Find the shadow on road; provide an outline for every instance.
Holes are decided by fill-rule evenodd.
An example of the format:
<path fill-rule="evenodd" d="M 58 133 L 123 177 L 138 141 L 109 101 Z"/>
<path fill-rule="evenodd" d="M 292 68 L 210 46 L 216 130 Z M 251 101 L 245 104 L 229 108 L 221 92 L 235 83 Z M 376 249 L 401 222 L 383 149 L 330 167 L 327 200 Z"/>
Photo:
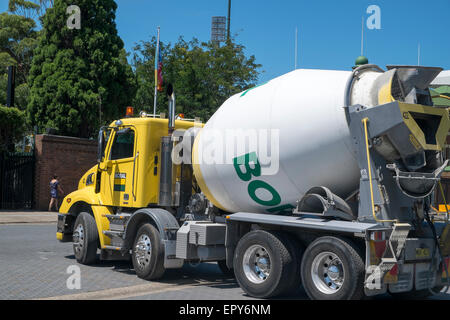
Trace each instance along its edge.
<path fill-rule="evenodd" d="M 162 279 L 151 281 L 156 282 L 169 284 L 192 285 L 193 287 L 200 286 L 218 289 L 235 289 L 239 287 L 234 277 L 224 275 L 218 266 L 216 262 L 209 262 L 205 263 L 199 263 L 197 264 L 187 263 L 180 269 L 167 269 Z M 94 264 L 84 267 L 93 268 L 111 268 L 111 271 L 118 272 L 125 274 L 136 275 L 131 261 L 99 261 Z M 277 299 L 308 299 L 302 287 L 301 287 L 295 293 L 289 296 L 282 296 Z M 76 262 L 74 255 L 67 255 L 65 258 Z M 244 292 L 242 292 L 242 295 L 248 297 Z"/>

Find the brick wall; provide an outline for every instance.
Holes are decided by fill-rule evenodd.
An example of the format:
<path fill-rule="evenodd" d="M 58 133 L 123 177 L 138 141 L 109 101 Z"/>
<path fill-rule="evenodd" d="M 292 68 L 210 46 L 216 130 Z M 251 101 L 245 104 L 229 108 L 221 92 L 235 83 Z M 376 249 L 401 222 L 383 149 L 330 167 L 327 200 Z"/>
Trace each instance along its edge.
<path fill-rule="evenodd" d="M 96 164 L 97 152 L 97 141 L 64 136 L 48 135 L 36 135 L 35 149 L 36 159 L 35 177 L 34 200 L 36 209 L 43 210 L 48 210 L 48 206 L 50 199 L 50 192 L 49 183 L 53 175 L 57 175 L 64 193 L 63 197 L 76 189 L 80 178 L 87 170 Z"/>

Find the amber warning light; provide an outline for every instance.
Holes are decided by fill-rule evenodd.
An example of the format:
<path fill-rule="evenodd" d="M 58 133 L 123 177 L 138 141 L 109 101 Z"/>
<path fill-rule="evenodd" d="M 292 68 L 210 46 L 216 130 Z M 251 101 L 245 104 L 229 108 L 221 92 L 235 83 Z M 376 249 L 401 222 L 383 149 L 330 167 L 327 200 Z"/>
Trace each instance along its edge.
<path fill-rule="evenodd" d="M 134 108 L 130 106 L 126 107 L 126 117 L 130 117 L 133 116 L 134 110 Z"/>

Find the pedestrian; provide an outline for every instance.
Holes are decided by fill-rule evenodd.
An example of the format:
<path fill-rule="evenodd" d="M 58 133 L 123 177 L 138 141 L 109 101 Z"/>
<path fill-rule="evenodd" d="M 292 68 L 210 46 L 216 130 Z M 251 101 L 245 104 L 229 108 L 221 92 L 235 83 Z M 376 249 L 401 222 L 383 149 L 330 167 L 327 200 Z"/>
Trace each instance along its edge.
<path fill-rule="evenodd" d="M 51 198 L 49 206 L 49 211 L 53 211 L 52 210 L 55 205 L 57 211 L 59 210 L 58 205 L 58 194 L 63 194 L 64 192 L 61 187 L 56 175 L 54 175 L 52 180 L 50 182 L 50 192 Z"/>

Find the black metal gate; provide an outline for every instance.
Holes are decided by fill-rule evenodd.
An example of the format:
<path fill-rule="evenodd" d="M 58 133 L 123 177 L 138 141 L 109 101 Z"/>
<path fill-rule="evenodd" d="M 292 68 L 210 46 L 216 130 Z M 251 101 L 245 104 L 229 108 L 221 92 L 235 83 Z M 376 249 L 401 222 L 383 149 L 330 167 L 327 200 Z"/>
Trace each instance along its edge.
<path fill-rule="evenodd" d="M 32 153 L 0 153 L 0 209 L 31 209 L 33 205 L 34 175 L 35 158 Z"/>

